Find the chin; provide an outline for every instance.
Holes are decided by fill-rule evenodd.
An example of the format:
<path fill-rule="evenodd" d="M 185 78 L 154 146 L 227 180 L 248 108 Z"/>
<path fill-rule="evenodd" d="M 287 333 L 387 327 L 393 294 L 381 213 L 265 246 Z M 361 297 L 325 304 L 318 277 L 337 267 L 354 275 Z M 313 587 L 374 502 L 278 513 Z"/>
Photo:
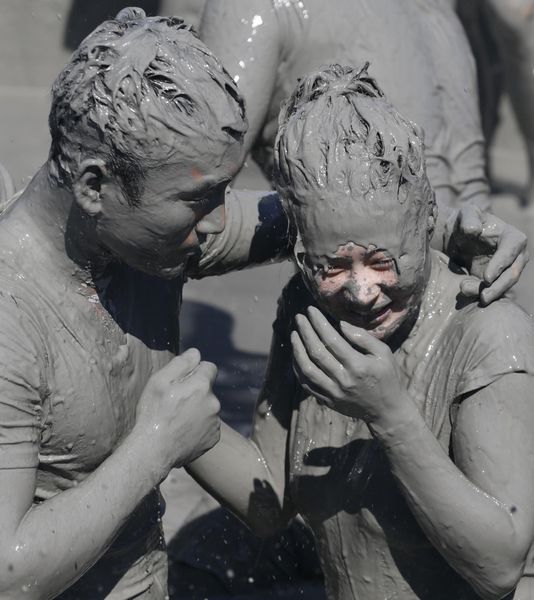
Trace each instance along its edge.
<path fill-rule="evenodd" d="M 184 272 L 185 268 L 185 263 L 176 266 L 168 267 L 162 267 L 157 270 L 158 271 L 153 274 L 161 278 L 169 280 L 175 279 L 182 276 Z"/>

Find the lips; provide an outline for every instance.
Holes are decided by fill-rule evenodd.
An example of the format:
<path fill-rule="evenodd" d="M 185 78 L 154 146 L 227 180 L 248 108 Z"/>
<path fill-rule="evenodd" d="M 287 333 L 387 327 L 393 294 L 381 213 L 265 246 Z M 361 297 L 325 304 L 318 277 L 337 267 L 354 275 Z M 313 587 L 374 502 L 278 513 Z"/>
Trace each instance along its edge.
<path fill-rule="evenodd" d="M 392 312 L 391 308 L 386 307 L 380 311 L 376 314 L 371 315 L 372 319 L 368 320 L 369 325 L 375 327 L 381 324 L 388 319 Z"/>
<path fill-rule="evenodd" d="M 388 319 L 392 312 L 391 305 L 389 302 L 388 305 L 373 311 L 364 313 L 351 310 L 350 313 L 353 318 L 358 320 L 366 328 L 371 329 L 377 327 Z"/>

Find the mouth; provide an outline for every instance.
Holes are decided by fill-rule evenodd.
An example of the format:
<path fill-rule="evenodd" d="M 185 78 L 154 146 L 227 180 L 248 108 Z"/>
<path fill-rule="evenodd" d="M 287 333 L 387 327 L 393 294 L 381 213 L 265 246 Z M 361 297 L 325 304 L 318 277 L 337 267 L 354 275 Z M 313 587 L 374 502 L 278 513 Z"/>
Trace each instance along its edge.
<path fill-rule="evenodd" d="M 349 310 L 351 317 L 366 329 L 373 329 L 379 326 L 387 320 L 392 315 L 392 308 L 390 302 L 386 306 L 364 313 L 353 310 Z"/>

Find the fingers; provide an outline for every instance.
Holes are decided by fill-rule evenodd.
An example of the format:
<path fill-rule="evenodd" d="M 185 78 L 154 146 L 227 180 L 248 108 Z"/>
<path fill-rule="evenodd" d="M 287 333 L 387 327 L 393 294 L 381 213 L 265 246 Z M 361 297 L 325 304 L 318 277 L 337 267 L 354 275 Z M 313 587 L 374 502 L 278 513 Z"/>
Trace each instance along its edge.
<path fill-rule="evenodd" d="M 381 357 L 387 347 L 384 343 L 362 328 L 349 324 L 348 322 L 342 321 L 340 324 L 340 329 L 347 340 L 354 346 L 365 354 L 369 354 L 377 357 Z"/>
<path fill-rule="evenodd" d="M 459 223 L 461 229 L 464 234 L 470 237 L 477 237 L 482 235 L 485 221 L 485 216 L 477 206 L 473 205 L 469 205 L 461 208 L 458 215 Z"/>
<path fill-rule="evenodd" d="M 309 322 L 321 342 L 336 360 L 336 362 L 345 365 L 347 361 L 354 358 L 354 350 L 316 307 L 309 307 L 307 311 Z M 310 346 L 306 345 L 306 347 L 310 352 Z M 302 340 L 306 343 L 305 339 Z"/>
<path fill-rule="evenodd" d="M 340 353 L 332 350 L 332 340 L 328 340 L 329 336 L 324 334 L 321 330 L 321 325 L 317 323 L 317 319 L 310 313 L 309 319 L 302 315 L 297 315 L 295 320 L 298 333 L 308 356 L 317 367 L 331 377 L 335 377 L 339 375 L 339 371 L 343 368 Z M 342 338 L 334 329 L 335 338 Z M 326 341 L 321 339 L 320 335 L 324 335 Z M 329 323 L 327 323 L 328 327 L 333 329 Z M 341 340 L 349 348 L 345 341 Z"/>
<path fill-rule="evenodd" d="M 484 272 L 484 279 L 486 283 L 491 284 L 509 267 L 513 264 L 526 249 L 527 241 L 526 235 L 512 226 L 502 222 L 492 215 L 488 215 L 488 221 L 481 237 L 482 240 L 495 238 L 495 231 L 501 224 L 501 229 L 496 250 L 493 256 L 490 260 Z M 500 223 L 495 222 L 500 221 Z"/>
<path fill-rule="evenodd" d="M 329 377 L 322 372 L 312 361 L 309 357 L 301 338 L 297 332 L 294 330 L 291 334 L 291 341 L 293 349 L 294 365 L 295 372 L 299 381 L 306 391 L 316 396 L 321 396 L 326 400 L 328 399 L 324 395 L 328 390 L 332 388 L 332 382 Z"/>
<path fill-rule="evenodd" d="M 480 295 L 480 303 L 485 306 L 504 295 L 518 280 L 524 268 L 528 261 L 528 252 L 526 251 L 518 256 L 509 268 L 504 271 L 490 286 L 483 289 Z"/>

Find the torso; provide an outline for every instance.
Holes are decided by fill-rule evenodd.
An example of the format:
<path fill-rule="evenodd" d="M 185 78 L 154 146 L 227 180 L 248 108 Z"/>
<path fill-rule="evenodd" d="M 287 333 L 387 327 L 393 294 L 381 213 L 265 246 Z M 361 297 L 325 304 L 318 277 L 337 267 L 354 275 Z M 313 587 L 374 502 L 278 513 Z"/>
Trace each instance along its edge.
<path fill-rule="evenodd" d="M 316 399 L 298 388 L 289 439 L 289 484 L 291 497 L 296 509 L 313 529 L 326 580 L 328 596 L 334 600 L 377 599 L 427 600 L 476 599 L 476 594 L 448 565 L 426 538 L 411 513 L 390 471 L 387 459 L 363 422 L 340 414 L 318 403 Z M 456 408 L 464 393 L 488 384 L 500 374 L 517 370 L 534 370 L 531 357 L 528 368 L 507 358 L 507 349 L 484 365 L 486 336 L 477 337 L 480 323 L 510 312 L 517 329 L 534 333 L 531 320 L 517 307 L 504 299 L 485 311 L 472 304 L 458 308 L 456 298 L 462 276 L 448 271 L 446 258 L 436 254 L 433 259 L 432 278 L 414 330 L 395 355 L 410 396 L 418 406 L 427 424 L 448 454 Z M 301 312 L 312 300 L 301 284 L 297 300 L 295 294 L 285 306 L 291 306 L 291 313 Z"/>
<path fill-rule="evenodd" d="M 138 399 L 150 376 L 178 353 L 178 318 L 181 299 L 182 280 L 166 281 L 145 275 L 122 265 L 111 265 L 100 293 L 59 273 L 51 266 L 41 262 L 41 258 L 21 254 L 21 260 L 3 260 L 0 279 L 3 295 L 11 295 L 20 307 L 23 330 L 31 336 L 37 359 L 35 378 L 40 393 L 39 459 L 34 503 L 38 503 L 80 483 L 106 459 L 129 432 L 134 424 Z M 140 505 L 108 551 L 91 570 L 59 598 L 63 599 L 132 598 L 150 589 L 156 576 L 161 579 L 156 585 L 165 585 L 166 563 L 160 527 L 160 492 L 156 489 Z M 34 262 L 32 269 L 23 268 L 27 261 Z M 163 600 L 164 590 L 160 586 L 159 591 Z"/>

